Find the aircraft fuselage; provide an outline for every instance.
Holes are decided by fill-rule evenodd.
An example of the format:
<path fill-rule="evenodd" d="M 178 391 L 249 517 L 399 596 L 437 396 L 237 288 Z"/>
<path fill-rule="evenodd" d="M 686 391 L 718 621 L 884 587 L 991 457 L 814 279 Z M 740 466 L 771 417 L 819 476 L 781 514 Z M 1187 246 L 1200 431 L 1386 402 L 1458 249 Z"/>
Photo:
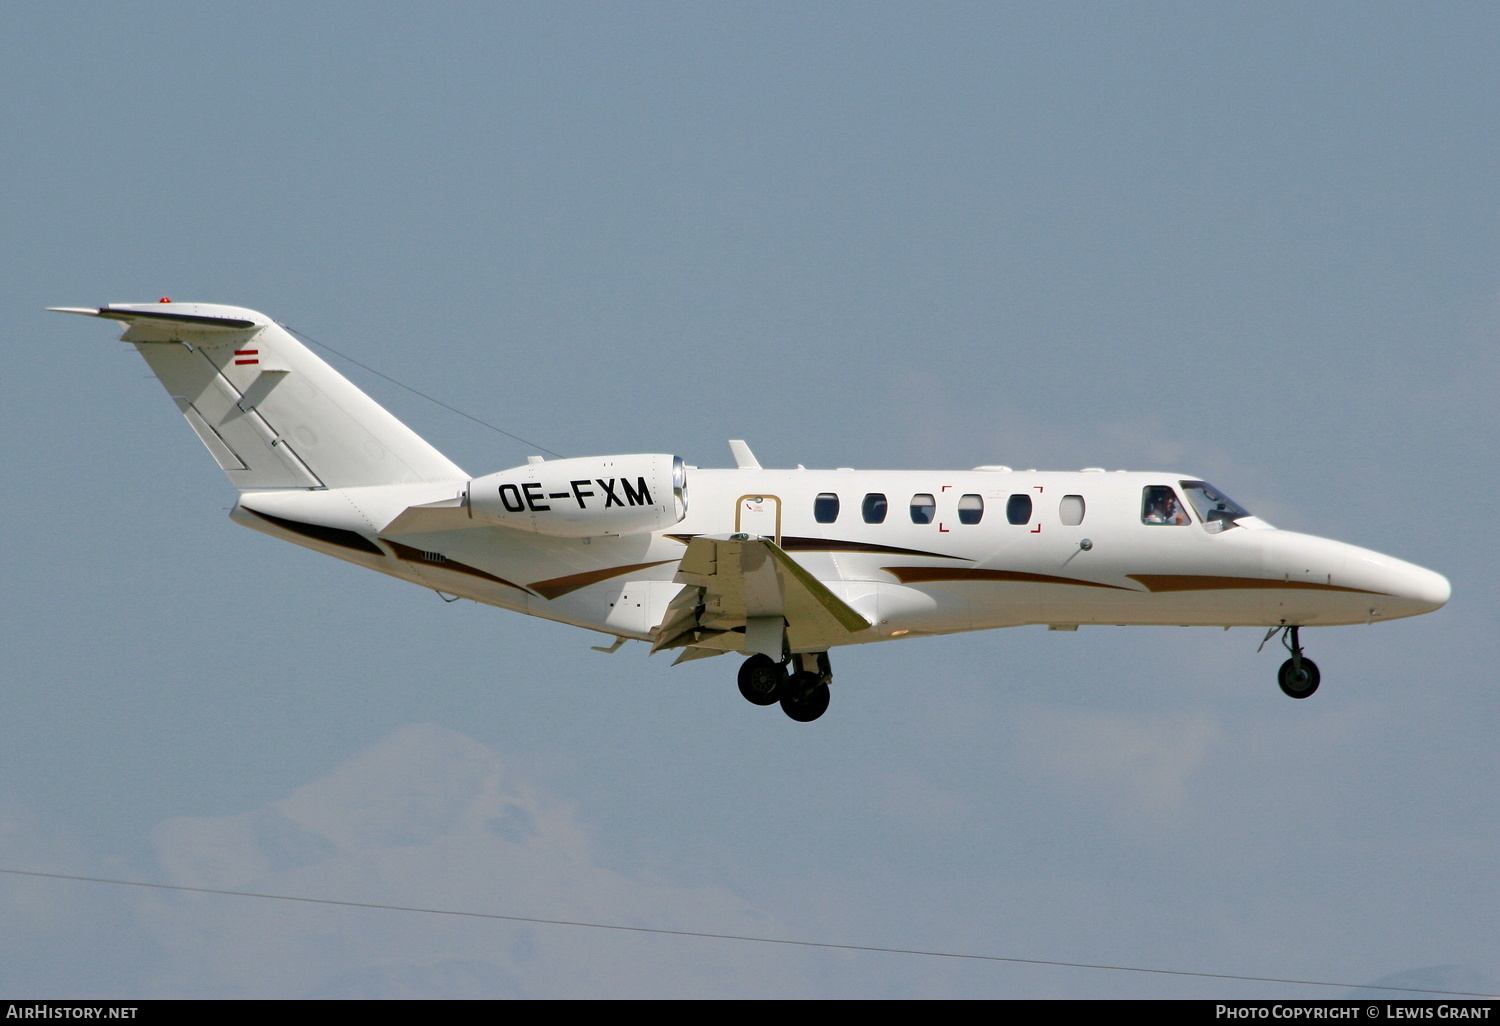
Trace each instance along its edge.
<path fill-rule="evenodd" d="M 772 539 L 875 626 L 847 638 L 849 644 L 908 636 L 1037 624 L 1066 628 L 1086 624 L 1255 626 L 1356 624 L 1416 615 L 1442 606 L 1449 594 L 1446 579 L 1418 566 L 1345 543 L 1273 528 L 1250 516 L 1229 527 L 1204 522 L 1181 494 L 1191 475 L 1135 472 L 744 470 L 690 469 L 688 516 L 668 529 L 647 534 L 562 539 L 498 526 L 390 537 L 369 529 L 438 494 L 457 495 L 457 486 L 410 485 L 307 492 L 245 493 L 234 519 L 256 528 L 451 594 L 624 637 L 646 640 L 678 587 L 673 581 L 687 538 L 746 533 Z M 314 523 L 363 534 L 379 554 L 313 536 L 246 513 L 259 510 L 298 523 Z M 1148 488 L 1171 488 L 1179 497 L 1181 523 L 1145 522 L 1143 496 Z"/>

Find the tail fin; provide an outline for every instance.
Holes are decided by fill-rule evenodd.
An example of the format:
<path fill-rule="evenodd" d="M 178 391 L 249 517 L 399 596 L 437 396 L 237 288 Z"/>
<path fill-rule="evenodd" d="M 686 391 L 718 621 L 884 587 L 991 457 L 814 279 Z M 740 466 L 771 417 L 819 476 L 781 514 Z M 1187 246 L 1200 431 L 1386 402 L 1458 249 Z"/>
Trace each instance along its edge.
<path fill-rule="evenodd" d="M 155 304 L 119 304 L 96 308 L 49 308 L 122 321 L 128 326 L 121 339 L 134 344 L 233 484 L 242 491 L 282 488 L 333 488 L 466 478 L 467 474 L 265 315 L 234 306 L 163 302 Z"/>

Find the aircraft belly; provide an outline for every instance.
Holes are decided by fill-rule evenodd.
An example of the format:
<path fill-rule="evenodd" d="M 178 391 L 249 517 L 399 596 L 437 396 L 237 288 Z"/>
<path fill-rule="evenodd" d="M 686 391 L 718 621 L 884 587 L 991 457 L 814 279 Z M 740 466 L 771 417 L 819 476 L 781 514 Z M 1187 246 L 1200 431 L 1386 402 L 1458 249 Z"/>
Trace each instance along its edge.
<path fill-rule="evenodd" d="M 899 631 L 922 633 L 952 633 L 973 629 L 972 604 L 973 585 L 962 583 L 950 583 L 919 588 L 896 584 L 880 584 L 876 585 L 876 625 L 881 635 L 890 636 Z"/>
<path fill-rule="evenodd" d="M 602 619 L 602 627 L 614 634 L 649 640 L 653 628 L 662 621 L 669 603 L 682 589 L 682 585 L 669 581 L 630 581 L 617 588 L 607 604 L 607 612 Z"/>
<path fill-rule="evenodd" d="M 235 522 L 274 537 L 429 589 L 522 613 L 533 612 L 529 607 L 529 597 L 525 592 L 500 586 L 469 575 L 447 573 L 416 560 L 401 559 L 366 541 L 367 548 L 355 548 L 356 535 L 338 528 L 298 524 L 296 529 L 285 526 L 288 522 L 279 518 L 267 517 L 243 506 L 237 506 L 229 515 Z"/>

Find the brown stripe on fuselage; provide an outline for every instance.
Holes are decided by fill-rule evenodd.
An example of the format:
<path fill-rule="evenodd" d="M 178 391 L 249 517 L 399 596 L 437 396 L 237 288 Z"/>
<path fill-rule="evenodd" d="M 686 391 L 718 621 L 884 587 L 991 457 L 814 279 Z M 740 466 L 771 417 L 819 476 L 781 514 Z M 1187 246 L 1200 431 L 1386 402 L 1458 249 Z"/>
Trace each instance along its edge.
<path fill-rule="evenodd" d="M 809 551 L 858 552 L 893 555 L 901 555 L 932 558 L 965 559 L 961 556 L 848 540 L 784 536 L 779 546 L 785 551 Z M 669 538 L 687 544 L 698 535 L 682 534 L 668 534 Z"/>
<path fill-rule="evenodd" d="M 532 583 L 529 589 L 549 600 L 604 580 L 636 571 L 675 562 L 677 560 L 663 560 L 652 562 L 614 567 L 574 574 Z"/>
<path fill-rule="evenodd" d="M 529 589 L 479 569 L 444 556 L 439 560 L 431 560 L 423 550 L 397 542 L 382 538 L 400 560 L 477 577 L 525 592 Z"/>
<path fill-rule="evenodd" d="M 1344 592 L 1362 594 L 1382 594 L 1367 590 L 1324 583 L 1252 578 L 1200 575 L 1130 574 L 1130 578 L 1139 582 L 1153 593 L 1168 592 L 1215 590 L 1249 590 L 1282 589 Z"/>
<path fill-rule="evenodd" d="M 1131 591 L 1135 589 L 1092 581 L 1015 571 L 974 568 L 922 567 L 881 567 L 884 571 L 891 574 L 903 583 L 916 583 L 962 581 L 981 581 L 1070 585 Z"/>
<path fill-rule="evenodd" d="M 914 556 L 934 558 L 961 559 L 965 557 L 920 550 L 846 540 L 799 537 L 782 537 L 781 548 L 785 551 L 813 551 L 856 552 Z"/>
<path fill-rule="evenodd" d="M 288 531 L 328 544 L 384 558 L 385 554 L 378 546 L 363 536 L 353 531 L 297 521 L 273 515 L 242 506 L 241 508 L 255 516 Z"/>

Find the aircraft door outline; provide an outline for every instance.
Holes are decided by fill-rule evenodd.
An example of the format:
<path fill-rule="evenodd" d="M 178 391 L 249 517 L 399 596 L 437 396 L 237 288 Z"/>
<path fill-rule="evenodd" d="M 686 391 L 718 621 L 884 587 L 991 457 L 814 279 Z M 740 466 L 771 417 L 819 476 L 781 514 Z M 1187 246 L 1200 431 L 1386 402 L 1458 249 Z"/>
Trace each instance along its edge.
<path fill-rule="evenodd" d="M 735 506 L 734 533 L 761 533 L 746 530 L 743 524 L 748 513 L 750 525 L 763 524 L 768 513 L 765 507 L 774 502 L 774 512 L 772 540 L 779 547 L 782 542 L 782 500 L 777 496 L 764 493 L 748 493 L 738 497 Z"/>

